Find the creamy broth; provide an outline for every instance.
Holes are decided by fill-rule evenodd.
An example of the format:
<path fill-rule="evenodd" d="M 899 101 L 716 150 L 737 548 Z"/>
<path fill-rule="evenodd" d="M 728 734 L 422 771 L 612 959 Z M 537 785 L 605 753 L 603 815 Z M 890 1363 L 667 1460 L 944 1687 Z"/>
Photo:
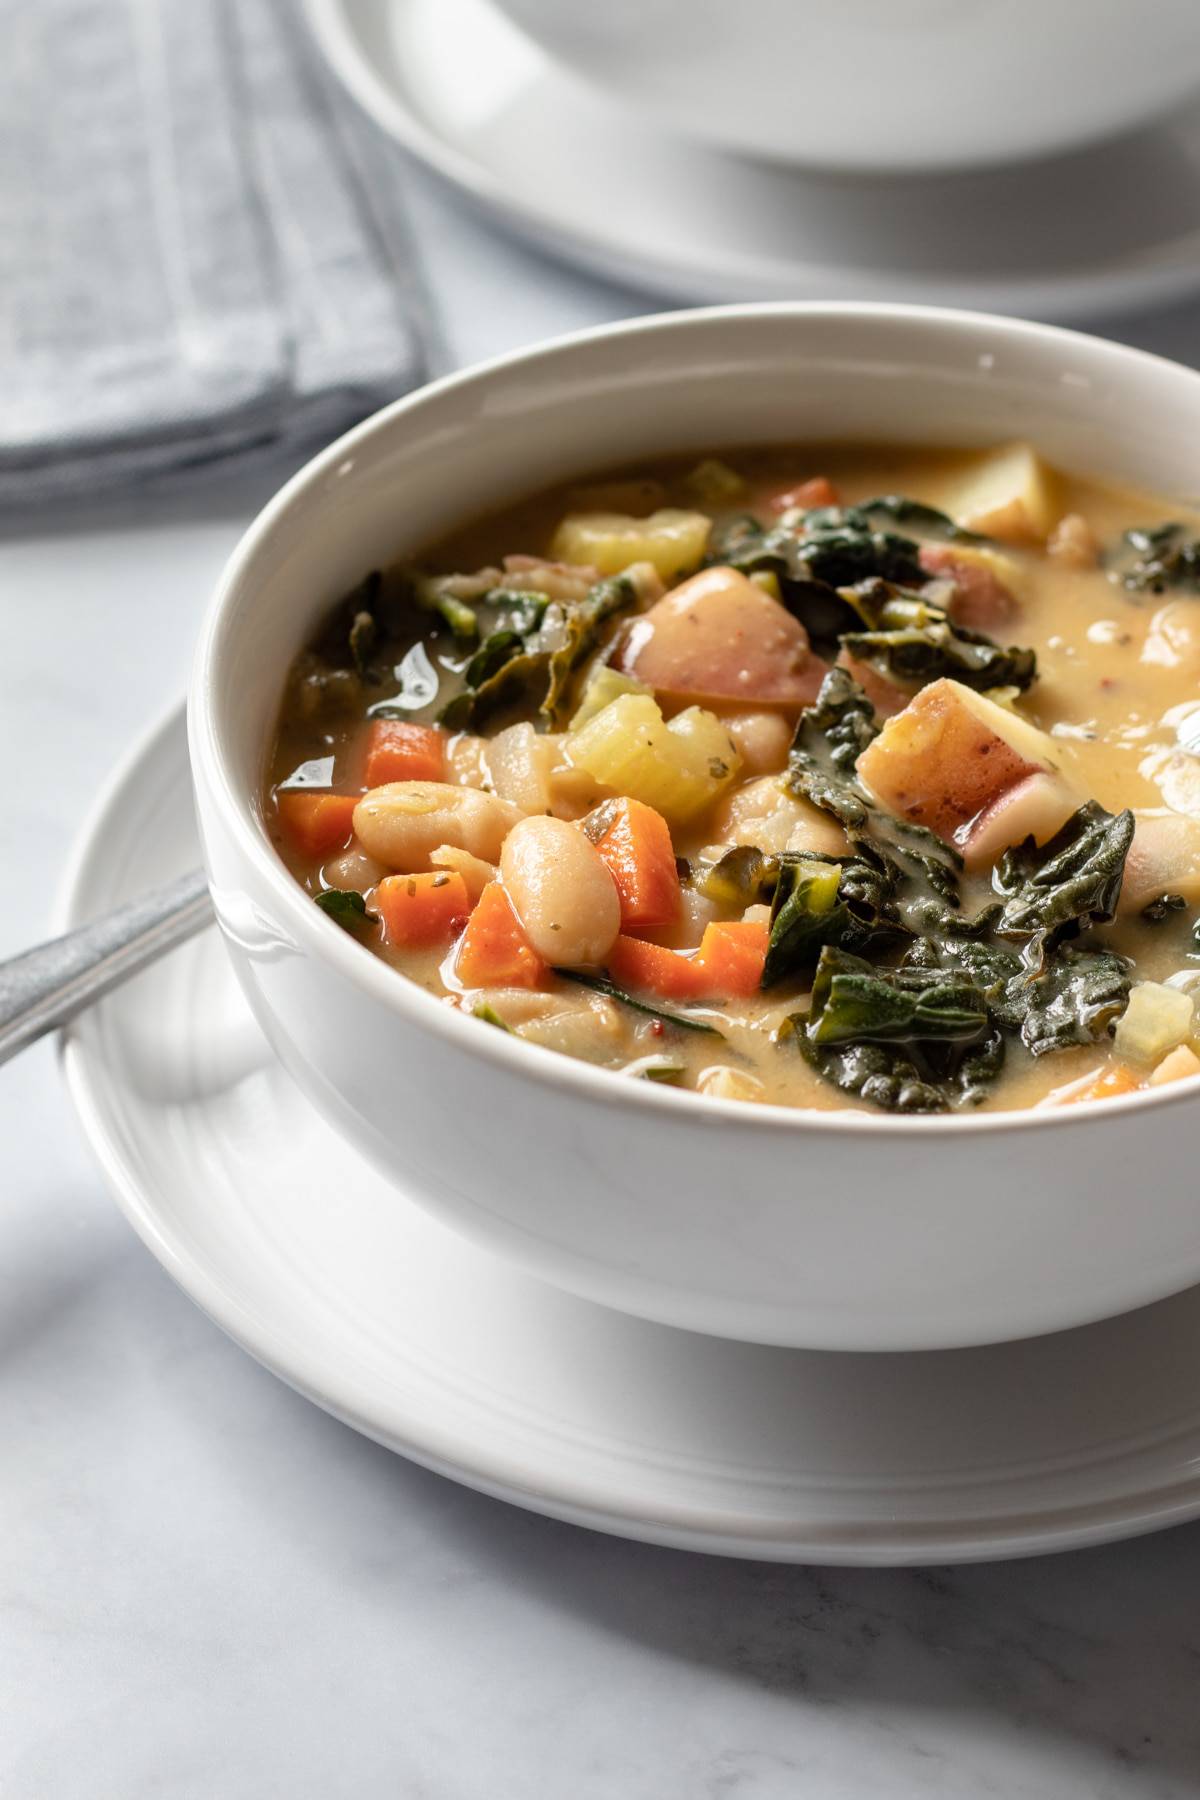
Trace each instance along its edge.
<path fill-rule="evenodd" d="M 789 745 L 837 638 L 797 651 L 790 621 L 808 608 L 760 568 L 752 577 L 765 609 L 787 610 L 779 638 L 767 638 L 743 697 L 641 677 L 658 652 L 635 649 L 641 621 L 715 556 L 735 517 L 804 535 L 820 507 L 900 494 L 974 526 L 980 540 L 945 536 L 922 520 L 874 519 L 879 528 L 921 546 L 921 579 L 898 584 L 938 605 L 955 628 L 1034 652 L 1037 674 L 1021 691 L 1007 682 L 971 687 L 1052 745 L 1043 782 L 1117 817 L 1130 808 L 1137 825 L 1114 918 L 1088 916 L 1049 942 L 1128 958 L 1127 984 L 1186 994 L 1200 879 L 1200 765 L 1181 745 L 1193 714 L 1200 747 L 1200 595 L 1196 582 L 1132 592 L 1114 567 L 1127 530 L 1178 521 L 1188 539 L 1200 533 L 1200 518 L 1174 504 L 1043 469 L 1031 456 L 1007 466 L 977 455 L 823 446 L 792 450 L 728 451 L 698 476 L 694 459 L 666 462 L 556 490 L 469 526 L 418 558 L 421 574 L 392 569 L 342 604 L 326 635 L 293 668 L 266 777 L 265 818 L 283 861 L 315 899 L 332 891 L 362 898 L 324 905 L 373 953 L 444 1001 L 528 1039 L 616 1070 L 734 1098 L 815 1109 L 869 1104 L 797 1051 L 795 1019 L 809 1008 L 813 961 L 799 962 L 764 991 L 718 992 L 723 967 L 743 990 L 751 951 L 775 940 L 767 870 L 761 895 L 729 892 L 711 872 L 733 846 L 755 846 L 768 857 L 847 855 L 839 823 L 789 784 Z M 648 694 L 669 730 L 690 708 L 718 721 L 735 754 L 708 756 L 708 768 L 729 766 L 712 798 L 668 816 L 672 850 L 683 872 L 675 917 L 640 922 L 621 889 L 622 992 L 652 1008 L 722 1034 L 690 1029 L 595 989 L 615 956 L 579 961 L 574 980 L 537 956 L 509 981 L 505 955 L 470 962 L 490 979 L 463 980 L 462 934 L 487 882 L 513 900 L 536 875 L 541 826 L 508 838 L 516 820 L 552 815 L 571 826 L 552 857 L 578 857 L 580 894 L 611 847 L 599 809 L 630 791 L 575 759 L 574 716 L 608 657 L 625 673 L 619 701 Z M 1003 1028 L 1003 1070 L 946 1101 L 949 1110 L 1026 1108 L 1053 1096 L 1095 1098 L 1194 1071 L 1190 1024 L 1159 1052 L 1156 1017 L 1145 1042 L 1119 1025 L 1125 997 L 1105 1007 L 1087 1041 L 1033 1055 L 1016 1025 Z M 518 692 L 515 643 L 495 648 L 514 690 L 488 708 L 464 691 L 464 670 L 480 645 L 469 618 L 528 644 L 551 642 L 563 619 L 619 567 L 626 538 L 634 582 L 568 676 L 551 730 L 537 713 L 536 686 Z M 481 794 L 478 820 L 447 827 L 450 856 L 434 860 L 411 823 L 381 837 L 385 803 L 352 816 L 348 802 L 387 783 L 440 780 Z M 955 675 L 902 679 L 886 652 L 851 665 L 891 714 L 962 699 Z M 707 993 L 670 963 L 667 985 L 643 980 L 646 944 L 703 956 L 705 926 L 729 925 Z M 992 860 L 972 850 L 957 877 L 963 919 L 996 900 Z M 369 735 L 384 715 L 438 732 L 438 738 L 408 741 L 368 772 Z M 550 604 L 540 623 L 486 596 L 542 593 Z M 910 959 L 903 932 L 866 958 L 884 972 Z M 908 729 L 887 724 L 863 763 L 887 774 L 886 752 Z M 389 915 L 389 876 L 421 878 Z M 1037 955 L 1019 934 L 1006 941 L 1037 981 Z M 917 760 L 935 790 L 943 776 L 936 747 Z M 1169 894 L 1161 922 L 1147 922 L 1142 908 Z M 601 941 L 614 903 L 597 890 Z M 672 514 L 712 523 L 701 540 Z M 1154 821 L 1179 821 L 1165 849 Z M 965 822 L 955 842 L 969 846 L 978 821 Z M 510 728 L 536 719 L 538 739 Z M 356 662 L 346 644 L 357 616 Z"/>

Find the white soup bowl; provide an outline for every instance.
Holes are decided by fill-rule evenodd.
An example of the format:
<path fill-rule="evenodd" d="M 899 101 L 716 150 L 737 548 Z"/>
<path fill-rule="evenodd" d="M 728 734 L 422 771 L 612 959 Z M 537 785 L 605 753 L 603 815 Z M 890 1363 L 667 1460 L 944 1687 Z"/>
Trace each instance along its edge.
<path fill-rule="evenodd" d="M 588 332 L 439 381 L 371 418 L 303 468 L 251 526 L 222 576 L 199 646 L 189 704 L 190 743 L 203 844 L 219 918 L 238 977 L 277 1054 L 318 1109 L 384 1172 L 401 1176 L 439 1219 L 554 1282 L 609 1305 L 699 1331 L 780 1344 L 886 1350 L 962 1345 L 1027 1335 L 1114 1314 L 1200 1281 L 1199 1096 L 1193 1083 L 1063 1112 L 900 1118 L 855 1111 L 808 1113 L 711 1100 L 636 1082 L 479 1026 L 375 959 L 315 907 L 277 857 L 264 828 L 262 782 L 288 666 L 339 598 L 372 566 L 417 552 L 461 521 L 569 476 L 669 453 L 820 439 L 980 445 L 1027 435 L 1055 462 L 1173 494 L 1200 491 L 1200 374 L 1104 341 L 1000 318 L 901 307 L 788 305 L 691 311 Z"/>

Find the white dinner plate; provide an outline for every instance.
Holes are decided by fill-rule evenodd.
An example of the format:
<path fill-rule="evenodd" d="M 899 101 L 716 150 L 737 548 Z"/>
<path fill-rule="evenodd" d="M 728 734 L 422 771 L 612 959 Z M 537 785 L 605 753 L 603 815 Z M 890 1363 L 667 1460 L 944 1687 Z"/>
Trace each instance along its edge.
<path fill-rule="evenodd" d="M 534 241 L 603 275 L 686 300 L 841 299 L 923 302 L 1074 320 L 1165 302 L 1200 289 L 1200 108 L 1110 145 L 1012 169 L 950 176 L 870 177 L 807 172 L 761 163 L 681 140 L 593 91 L 553 64 L 485 0 L 308 0 L 309 16 L 326 57 L 364 108 L 399 142 Z M 913 104 L 938 104 L 935 90 Z"/>
<path fill-rule="evenodd" d="M 116 1196 L 142 1238 L 180 1285 L 243 1346 L 301 1392 L 373 1438 L 447 1475 L 529 1508 L 620 1534 L 707 1551 L 800 1562 L 915 1564 L 1030 1554 L 1111 1539 L 1200 1515 L 1200 1290 L 1096 1327 L 980 1350 L 900 1355 L 805 1352 L 739 1345 L 633 1319 L 547 1287 L 457 1238 L 423 1212 L 418 1194 L 393 1190 L 319 1120 L 273 1059 L 236 986 L 218 936 L 210 931 L 99 1004 L 70 1030 L 63 1055 L 70 1092 Z M 69 878 L 62 923 L 75 924 L 171 878 L 199 860 L 181 712 L 137 748 L 92 816 Z"/>

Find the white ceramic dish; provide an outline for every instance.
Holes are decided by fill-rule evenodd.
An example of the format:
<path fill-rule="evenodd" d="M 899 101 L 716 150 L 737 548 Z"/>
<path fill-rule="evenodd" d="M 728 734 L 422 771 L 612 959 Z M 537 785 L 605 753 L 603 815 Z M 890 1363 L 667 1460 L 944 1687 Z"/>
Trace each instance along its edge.
<path fill-rule="evenodd" d="M 218 935 L 209 932 L 107 999 L 73 1026 L 63 1050 L 67 1081 L 86 1133 L 129 1220 L 174 1279 L 245 1348 L 304 1394 L 389 1447 L 493 1494 L 583 1524 L 692 1549 L 814 1563 L 938 1563 L 1060 1550 L 1177 1522 L 1200 1512 L 1200 1291 L 1086 1330 L 985 1350 L 877 1357 L 754 1348 L 654 1326 L 552 1290 L 437 1225 L 409 1187 L 391 1188 L 327 1128 L 271 1056 L 244 1003 Z M 190 867 L 197 857 L 182 720 L 178 714 L 139 746 L 90 818 L 67 885 L 64 929 Z"/>
<path fill-rule="evenodd" d="M 569 1290 L 667 1323 L 763 1342 L 861 1349 L 929 1348 L 1018 1337 L 1114 1314 L 1200 1280 L 1200 1213 L 1192 1174 L 1199 1110 L 1192 1084 L 1067 1112 L 918 1119 L 747 1107 L 639 1084 L 488 1030 L 398 977 L 317 910 L 275 855 L 261 823 L 260 779 L 287 667 L 332 603 L 375 564 L 414 552 L 458 520 L 567 475 L 665 451 L 830 436 L 987 443 L 1025 432 L 1063 466 L 1133 478 L 1163 492 L 1200 489 L 1200 374 L 1109 343 L 1011 321 L 910 309 L 778 307 L 670 315 L 590 332 L 441 381 L 365 422 L 297 475 L 249 530 L 224 573 L 199 644 L 188 713 L 200 822 L 219 920 L 252 1006 L 286 1067 L 343 1135 L 450 1224 Z"/>
<path fill-rule="evenodd" d="M 678 132 L 744 152 L 844 170 L 952 170 L 1045 156 L 1127 131 L 1189 98 L 1200 84 L 1200 13 L 1193 0 L 1055 0 L 920 0 L 903 5 L 888 0 L 756 0 L 605 0 L 497 0 L 497 5 L 547 51 L 620 103 L 665 118 Z"/>
<path fill-rule="evenodd" d="M 686 300 L 843 299 L 949 304 L 1071 321 L 1150 306 L 1200 290 L 1200 108 L 1101 150 L 1011 171 L 908 180 L 820 175 L 772 167 L 679 140 L 661 123 L 631 117 L 560 69 L 483 0 L 306 0 L 319 43 L 345 84 L 385 131 L 525 236 L 603 276 Z"/>

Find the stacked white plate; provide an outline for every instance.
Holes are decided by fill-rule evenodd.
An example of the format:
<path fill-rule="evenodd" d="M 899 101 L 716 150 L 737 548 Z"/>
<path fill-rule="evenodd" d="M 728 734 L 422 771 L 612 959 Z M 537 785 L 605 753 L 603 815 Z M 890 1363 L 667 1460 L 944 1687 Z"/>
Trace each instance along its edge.
<path fill-rule="evenodd" d="M 998 171 L 902 178 L 808 172 L 756 161 L 685 141 L 591 91 L 552 63 L 485 0 L 307 0 L 310 17 L 323 51 L 357 100 L 397 141 L 530 239 L 603 275 L 683 300 L 847 299 L 937 303 L 1074 321 L 1160 303 L 1200 289 L 1200 110 L 1193 107 L 1153 128 L 1097 148 Z"/>

